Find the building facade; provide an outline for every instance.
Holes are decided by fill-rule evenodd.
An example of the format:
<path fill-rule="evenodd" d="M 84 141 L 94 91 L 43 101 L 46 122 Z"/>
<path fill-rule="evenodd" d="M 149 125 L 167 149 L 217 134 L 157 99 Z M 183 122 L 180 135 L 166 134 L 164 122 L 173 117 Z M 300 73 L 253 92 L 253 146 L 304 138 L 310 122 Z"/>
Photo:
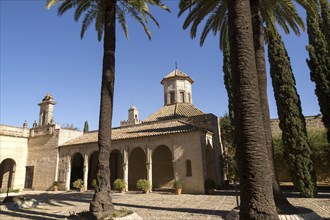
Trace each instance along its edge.
<path fill-rule="evenodd" d="M 204 184 L 206 180 L 213 180 L 218 187 L 222 187 L 223 181 L 223 175 L 221 167 L 221 156 L 223 151 L 221 143 L 219 118 L 213 114 L 206 114 L 192 104 L 192 85 L 194 81 L 186 74 L 176 69 L 162 79 L 161 83 L 164 87 L 164 106 L 144 120 L 139 119 L 137 107 L 133 106 L 128 110 L 128 119 L 120 122 L 120 127 L 112 128 L 112 141 L 110 159 L 111 183 L 118 178 L 124 179 L 128 185 L 128 190 L 136 190 L 136 183 L 138 179 L 148 179 L 152 184 L 154 190 L 171 189 L 174 180 L 182 180 L 184 184 L 183 192 L 190 193 L 204 193 Z M 86 190 L 92 188 L 92 183 L 96 176 L 98 148 L 97 141 L 97 131 L 83 133 L 79 131 L 64 129 L 54 123 L 53 112 L 56 103 L 51 95 L 46 95 L 40 104 L 39 123 L 34 123 L 32 128 L 28 129 L 26 123 L 20 128 L 1 125 L 0 130 L 0 188 L 48 190 L 52 188 L 53 182 L 57 181 L 61 183 L 60 188 L 67 190 L 72 189 L 72 183 L 78 179 L 83 179 Z"/>

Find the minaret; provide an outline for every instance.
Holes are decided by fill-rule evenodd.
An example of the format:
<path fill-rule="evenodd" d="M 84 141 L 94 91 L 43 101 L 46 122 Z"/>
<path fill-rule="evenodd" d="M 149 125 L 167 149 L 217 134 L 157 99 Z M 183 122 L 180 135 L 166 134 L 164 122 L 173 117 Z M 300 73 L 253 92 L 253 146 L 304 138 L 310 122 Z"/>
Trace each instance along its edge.
<path fill-rule="evenodd" d="M 131 125 L 140 124 L 141 122 L 138 118 L 138 110 L 133 104 L 130 109 L 128 111 L 128 120 L 122 121 L 120 123 L 121 128 L 123 126 L 127 126 Z"/>
<path fill-rule="evenodd" d="M 41 103 L 37 104 L 40 106 L 39 121 L 38 127 L 49 125 L 54 123 L 53 115 L 53 111 L 55 103 L 53 98 L 52 95 L 51 95 L 47 93 L 44 98 L 43 98 Z"/>
<path fill-rule="evenodd" d="M 192 104 L 192 85 L 194 82 L 189 76 L 178 69 L 176 68 L 173 72 L 169 73 L 166 77 L 165 76 L 161 82 L 161 83 L 164 87 L 164 105 L 169 105 L 179 103 L 187 103 Z"/>

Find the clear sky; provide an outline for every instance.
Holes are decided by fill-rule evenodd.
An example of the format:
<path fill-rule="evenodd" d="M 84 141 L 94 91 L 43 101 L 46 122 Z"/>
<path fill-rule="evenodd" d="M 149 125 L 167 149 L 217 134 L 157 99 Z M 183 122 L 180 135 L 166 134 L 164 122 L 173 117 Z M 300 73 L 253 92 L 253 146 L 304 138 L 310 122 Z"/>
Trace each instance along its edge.
<path fill-rule="evenodd" d="M 100 89 L 103 49 L 102 42 L 98 42 L 93 24 L 87 31 L 83 40 L 80 39 L 81 22 L 74 22 L 72 12 L 68 13 L 61 17 L 57 17 L 56 8 L 49 10 L 45 9 L 45 1 L 39 0 L 0 0 L 1 4 L 1 64 L 1 102 L 0 123 L 15 126 L 21 126 L 26 119 L 30 128 L 34 120 L 38 120 L 39 108 L 38 104 L 47 92 L 52 94 L 56 102 L 54 114 L 55 122 L 59 124 L 73 124 L 82 130 L 85 119 L 89 122 L 90 131 L 98 128 Z M 176 61 L 180 70 L 191 76 L 194 80 L 192 97 L 194 105 L 206 113 L 212 113 L 220 117 L 227 111 L 227 96 L 223 81 L 222 62 L 222 54 L 219 49 L 218 36 L 209 35 L 203 47 L 199 47 L 199 39 L 190 39 L 189 30 L 183 30 L 182 26 L 185 15 L 181 18 L 177 19 L 178 7 L 178 0 L 165 0 L 164 3 L 171 9 L 172 13 L 152 8 L 152 12 L 160 24 L 159 30 L 150 20 L 149 25 L 153 39 L 149 41 L 141 26 L 132 19 L 128 19 L 129 35 L 129 41 L 125 38 L 121 29 L 117 25 L 116 70 L 115 93 L 113 126 L 119 126 L 119 121 L 127 119 L 127 111 L 133 103 L 137 107 L 142 120 L 163 106 L 163 89 L 160 83 L 163 77 L 174 70 Z M 283 36 L 291 60 L 301 100 L 304 115 L 314 115 L 319 114 L 319 108 L 314 91 L 315 84 L 310 81 L 309 70 L 305 61 L 308 55 L 305 49 L 307 42 L 307 37 L 305 32 L 299 37 L 293 35 Z M 271 118 L 277 117 L 276 107 L 269 79 L 268 85 Z M 304 11 L 300 10 L 303 17 L 305 17 Z"/>

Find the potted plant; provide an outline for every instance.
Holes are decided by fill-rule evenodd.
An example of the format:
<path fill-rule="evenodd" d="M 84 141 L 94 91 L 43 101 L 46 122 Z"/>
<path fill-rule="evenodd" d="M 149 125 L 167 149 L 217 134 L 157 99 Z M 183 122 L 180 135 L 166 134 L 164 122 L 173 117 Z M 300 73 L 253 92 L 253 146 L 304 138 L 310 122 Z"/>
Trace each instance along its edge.
<path fill-rule="evenodd" d="M 146 179 L 139 179 L 136 184 L 138 190 L 144 191 L 142 192 L 144 193 L 148 193 L 150 191 L 151 187 L 150 181 Z"/>
<path fill-rule="evenodd" d="M 174 190 L 176 195 L 180 195 L 182 191 L 183 186 L 183 182 L 180 180 L 174 180 L 173 184 Z"/>
<path fill-rule="evenodd" d="M 124 193 L 126 189 L 126 184 L 125 180 L 121 179 L 116 179 L 113 184 L 114 189 L 120 191 L 122 193 Z"/>
<path fill-rule="evenodd" d="M 80 190 L 80 192 L 83 192 L 84 190 L 84 183 L 82 179 L 77 179 L 77 180 L 73 182 L 73 187 Z"/>
<path fill-rule="evenodd" d="M 210 179 L 206 179 L 204 184 L 205 192 L 208 194 L 213 194 L 214 190 L 215 188 L 216 190 L 216 186 L 214 180 Z"/>
<path fill-rule="evenodd" d="M 58 191 L 58 186 L 59 188 L 60 182 L 58 181 L 54 181 L 52 187 L 53 185 L 53 191 Z"/>

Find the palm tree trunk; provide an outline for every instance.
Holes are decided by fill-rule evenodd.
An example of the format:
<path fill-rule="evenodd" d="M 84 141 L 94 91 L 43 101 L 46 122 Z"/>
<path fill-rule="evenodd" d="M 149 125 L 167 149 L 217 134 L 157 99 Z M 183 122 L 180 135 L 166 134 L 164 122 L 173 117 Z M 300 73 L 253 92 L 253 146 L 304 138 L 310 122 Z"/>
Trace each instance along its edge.
<path fill-rule="evenodd" d="M 253 41 L 253 37 L 251 15 L 249 0 L 232 0 L 228 2 L 228 15 L 230 43 L 230 51 L 231 65 L 233 77 L 234 105 L 235 131 L 235 138 L 237 142 L 237 152 L 240 180 L 241 199 L 240 214 L 240 219 L 278 219 L 272 191 L 272 175 L 269 164 L 265 136 L 259 134 L 264 132 L 263 123 L 260 104 L 258 82 Z"/>
<path fill-rule="evenodd" d="M 115 75 L 115 33 L 116 11 L 116 0 L 108 0 L 104 1 L 105 7 L 104 46 L 103 67 L 102 76 L 101 95 L 98 142 L 99 150 L 98 158 L 97 185 L 95 188 L 95 193 L 92 201 L 90 205 L 90 210 L 97 219 L 107 216 L 111 216 L 114 208 L 110 194 L 111 187 L 110 180 L 110 168 L 109 164 L 111 140 L 111 132 L 113 108 L 114 87 Z"/>
<path fill-rule="evenodd" d="M 258 74 L 259 93 L 260 97 L 261 109 L 266 142 L 271 170 L 273 174 L 273 191 L 275 202 L 277 209 L 277 213 L 294 212 L 299 211 L 293 206 L 289 202 L 282 192 L 279 185 L 274 159 L 274 151 L 272 143 L 272 134 L 270 122 L 270 117 L 268 101 L 267 90 L 267 77 L 265 56 L 265 52 L 264 43 L 265 41 L 261 14 L 259 9 L 260 7 L 260 0 L 250 0 L 250 4 L 252 17 L 253 35 L 255 53 L 256 61 L 256 66 Z"/>

